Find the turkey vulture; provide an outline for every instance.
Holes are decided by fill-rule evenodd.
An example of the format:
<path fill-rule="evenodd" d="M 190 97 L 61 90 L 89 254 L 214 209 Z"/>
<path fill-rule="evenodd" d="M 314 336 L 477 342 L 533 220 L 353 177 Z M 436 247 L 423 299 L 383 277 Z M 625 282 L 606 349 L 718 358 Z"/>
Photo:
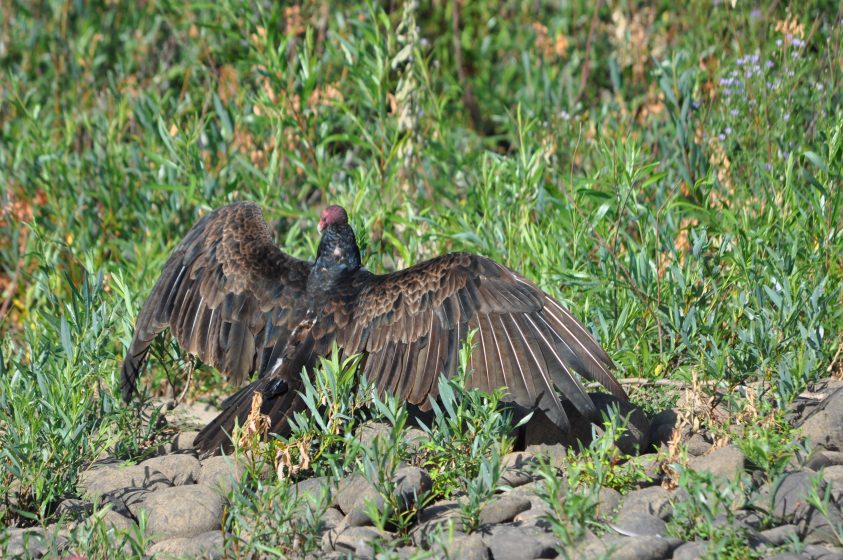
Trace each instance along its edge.
<path fill-rule="evenodd" d="M 570 312 L 527 279 L 490 259 L 468 253 L 450 253 L 393 273 L 376 275 L 362 267 L 359 249 L 345 209 L 331 205 L 322 212 L 318 228 L 322 235 L 314 263 L 288 256 L 273 243 L 271 232 L 257 204 L 239 201 L 204 216 L 174 250 L 138 316 L 133 339 L 122 366 L 121 392 L 128 403 L 136 390 L 136 381 L 154 337 L 168 327 L 184 349 L 225 373 L 237 385 L 254 370 L 259 377 L 224 402 L 222 413 L 197 435 L 194 444 L 204 456 L 232 446 L 229 435 L 237 418 L 242 426 L 249 413 L 254 391 L 262 392 L 262 413 L 269 415 L 272 432 L 289 436 L 288 418 L 303 407 L 301 370 L 310 371 L 335 343 L 346 355 L 364 353 L 361 371 L 379 388 L 428 411 L 430 397 L 436 397 L 438 374 L 454 375 L 458 364 L 458 351 L 470 330 L 476 330 L 467 385 L 487 391 L 507 386 L 506 401 L 541 410 L 565 432 L 570 426 L 555 388 L 585 416 L 593 419 L 596 408 L 575 374 L 600 382 L 616 396 L 626 400 L 625 392 L 610 372 L 612 361 L 590 334 Z"/>

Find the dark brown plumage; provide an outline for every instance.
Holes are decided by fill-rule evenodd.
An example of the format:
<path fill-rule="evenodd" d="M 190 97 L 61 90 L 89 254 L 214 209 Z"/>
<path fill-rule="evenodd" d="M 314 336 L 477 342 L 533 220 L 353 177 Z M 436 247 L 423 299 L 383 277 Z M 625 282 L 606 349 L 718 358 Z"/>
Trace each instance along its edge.
<path fill-rule="evenodd" d="M 299 394 L 302 367 L 310 371 L 335 342 L 346 354 L 365 353 L 362 372 L 382 390 L 428 410 L 430 397 L 436 397 L 438 374 L 454 375 L 458 362 L 458 351 L 470 330 L 476 330 L 467 385 L 489 391 L 506 385 L 509 401 L 540 409 L 564 431 L 569 424 L 554 387 L 588 418 L 596 409 L 575 374 L 598 381 L 623 400 L 626 395 L 610 372 L 614 364 L 588 331 L 561 305 L 517 273 L 484 257 L 463 253 L 451 253 L 391 274 L 375 275 L 361 267 L 359 250 L 345 210 L 335 205 L 324 210 L 318 226 L 323 235 L 314 264 L 290 257 L 276 247 L 258 206 L 244 201 L 218 209 L 200 220 L 170 256 L 138 318 L 135 335 L 123 365 L 121 390 L 127 402 L 132 398 L 140 369 L 155 336 L 168 327 L 182 346 L 239 383 L 253 370 L 260 376 L 225 402 L 223 412 L 197 436 L 195 444 L 204 455 L 232 447 L 228 435 L 238 418 L 241 425 L 249 413 L 253 392 L 260 391 L 264 398 L 262 412 L 270 416 L 273 432 L 288 435 L 287 419 L 303 406 Z"/>

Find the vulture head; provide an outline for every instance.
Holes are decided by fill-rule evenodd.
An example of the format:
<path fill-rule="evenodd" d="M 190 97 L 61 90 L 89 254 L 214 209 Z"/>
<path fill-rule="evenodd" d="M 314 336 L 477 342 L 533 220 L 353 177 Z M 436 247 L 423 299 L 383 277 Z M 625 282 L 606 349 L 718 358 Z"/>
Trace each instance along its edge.
<path fill-rule="evenodd" d="M 332 205 L 327 207 L 322 211 L 318 225 L 318 231 L 321 233 L 328 227 L 332 225 L 348 225 L 348 216 L 346 211 L 343 207 L 336 205 Z"/>

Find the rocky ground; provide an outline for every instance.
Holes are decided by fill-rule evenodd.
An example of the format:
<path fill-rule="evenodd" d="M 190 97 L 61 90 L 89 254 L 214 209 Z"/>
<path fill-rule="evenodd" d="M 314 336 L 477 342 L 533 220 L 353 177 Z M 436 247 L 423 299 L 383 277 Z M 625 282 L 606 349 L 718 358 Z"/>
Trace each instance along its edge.
<path fill-rule="evenodd" d="M 72 519 L 81 520 L 90 515 L 95 499 L 113 504 L 105 516 L 106 522 L 121 529 L 133 526 L 142 510 L 147 511 L 147 532 L 154 542 L 147 552 L 157 557 L 221 558 L 224 551 L 224 536 L 220 529 L 226 505 L 226 493 L 239 479 L 243 469 L 230 458 L 216 456 L 199 461 L 191 445 L 195 432 L 183 432 L 157 456 L 130 467 L 102 462 L 86 472 L 79 482 L 79 499 L 64 500 L 59 509 Z M 811 386 L 789 410 L 788 420 L 800 428 L 814 451 L 808 456 L 792 460 L 779 485 L 761 484 L 755 504 L 769 504 L 774 511 L 775 525 L 763 527 L 759 508 L 752 505 L 713 522 L 740 525 L 750 547 L 760 558 L 830 560 L 843 559 L 839 537 L 843 522 L 840 511 L 843 500 L 843 382 L 830 380 Z M 511 489 L 497 494 L 481 508 L 479 528 L 467 533 L 457 499 L 436 501 L 420 509 L 413 522 L 408 543 L 397 550 L 402 559 L 433 547 L 434 556 L 501 560 L 558 557 L 561 545 L 546 518 L 550 510 L 538 491 L 540 482 L 532 467 L 541 453 L 562 466 L 566 452 L 562 445 L 532 444 L 504 457 L 501 483 Z M 653 477 L 652 482 L 623 495 L 609 488 L 601 489 L 597 511 L 603 531 L 590 532 L 560 557 L 604 557 L 645 560 L 698 558 L 707 548 L 705 542 L 687 542 L 668 536 L 667 525 L 676 507 L 688 498 L 683 489 L 669 489 L 660 466 L 664 457 L 655 452 L 635 458 Z M 352 474 L 331 488 L 326 478 L 306 479 L 296 485 L 301 496 L 316 499 L 327 486 L 332 504 L 322 515 L 322 551 L 313 557 L 374 557 L 373 543 L 394 536 L 374 527 L 364 507 L 368 498 L 383 503 L 374 487 L 359 474 Z M 730 479 L 742 470 L 758 476 L 736 445 L 713 443 L 705 433 L 684 430 L 689 453 L 688 468 Z M 649 420 L 637 411 L 625 445 L 643 444 L 649 450 L 665 444 L 676 427 L 678 412 L 670 409 Z M 411 508 L 415 497 L 429 491 L 432 481 L 426 470 L 410 465 L 399 470 L 395 479 L 399 502 Z M 39 557 L 46 550 L 39 539 L 45 529 L 13 529 L 7 549 L 8 555 Z M 808 499 L 815 492 L 829 496 L 830 509 L 822 514 Z M 781 553 L 773 550 L 785 542 L 804 542 L 801 553 Z M 429 538 L 450 522 L 451 530 L 443 541 Z"/>

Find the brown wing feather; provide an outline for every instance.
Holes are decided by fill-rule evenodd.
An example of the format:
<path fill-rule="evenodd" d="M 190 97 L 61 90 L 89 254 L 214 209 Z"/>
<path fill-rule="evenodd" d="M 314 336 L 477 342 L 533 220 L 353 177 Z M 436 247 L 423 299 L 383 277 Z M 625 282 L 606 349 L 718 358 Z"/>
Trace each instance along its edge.
<path fill-rule="evenodd" d="M 364 374 L 383 391 L 387 390 L 423 408 L 429 407 L 428 397 L 437 395 L 436 377 L 442 372 L 451 377 L 457 370 L 459 349 L 470 330 L 476 330 L 475 347 L 469 366 L 473 373 L 468 381 L 469 386 L 489 391 L 507 385 L 509 400 L 525 406 L 539 406 L 560 426 L 567 427 L 567 419 L 556 393 L 557 389 L 584 414 L 593 416 L 594 406 L 575 373 L 600 382 L 616 396 L 625 399 L 626 395 L 611 373 L 612 361 L 590 334 L 564 307 L 520 275 L 486 258 L 463 253 L 452 253 L 391 274 L 377 276 L 361 272 L 355 282 L 356 298 L 351 305 L 350 327 L 336 331 L 337 342 L 348 352 L 368 352 Z"/>
<path fill-rule="evenodd" d="M 201 219 L 190 231 L 170 256 L 137 319 L 135 334 L 123 364 L 121 390 L 125 399 L 130 400 L 135 389 L 136 381 L 152 340 L 167 327 L 184 348 L 229 376 L 237 384 L 248 374 L 255 369 L 264 373 L 283 349 L 292 329 L 302 318 L 306 310 L 300 308 L 311 264 L 283 253 L 272 241 L 271 233 L 258 206 L 249 202 L 238 202 L 216 210 Z"/>

